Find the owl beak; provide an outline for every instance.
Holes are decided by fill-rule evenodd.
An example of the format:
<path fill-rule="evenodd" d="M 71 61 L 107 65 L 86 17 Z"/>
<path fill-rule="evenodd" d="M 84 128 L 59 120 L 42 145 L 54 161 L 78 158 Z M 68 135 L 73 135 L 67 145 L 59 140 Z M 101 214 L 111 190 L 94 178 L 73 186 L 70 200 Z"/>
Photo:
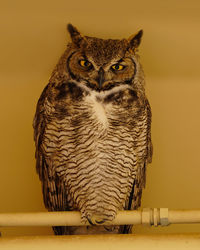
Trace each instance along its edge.
<path fill-rule="evenodd" d="M 101 67 L 98 72 L 97 83 L 98 81 L 99 89 L 101 89 L 105 79 L 104 78 L 104 71 L 102 67 Z"/>

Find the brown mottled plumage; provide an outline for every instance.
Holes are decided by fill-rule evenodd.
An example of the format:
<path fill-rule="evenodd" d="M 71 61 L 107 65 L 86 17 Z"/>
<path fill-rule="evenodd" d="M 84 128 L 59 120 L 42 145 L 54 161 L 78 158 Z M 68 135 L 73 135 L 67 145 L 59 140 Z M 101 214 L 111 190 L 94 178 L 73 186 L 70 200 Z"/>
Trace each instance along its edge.
<path fill-rule="evenodd" d="M 46 207 L 49 211 L 76 210 L 81 211 L 83 221 L 89 221 L 92 225 L 88 227 L 54 227 L 55 234 L 129 233 L 131 227 L 125 226 L 107 227 L 94 225 L 115 219 L 117 211 L 125 209 L 136 209 L 140 206 L 142 191 L 145 185 L 146 164 L 151 162 L 152 153 L 151 136 L 151 108 L 145 95 L 144 82 L 144 75 L 136 51 L 141 39 L 142 31 L 140 31 L 129 39 L 115 40 L 110 39 L 106 40 L 81 35 L 77 29 L 69 24 L 68 29 L 72 39 L 52 74 L 49 82 L 43 91 L 38 102 L 34 122 L 34 136 L 36 147 L 36 161 L 37 171 L 42 182 L 44 202 Z"/>

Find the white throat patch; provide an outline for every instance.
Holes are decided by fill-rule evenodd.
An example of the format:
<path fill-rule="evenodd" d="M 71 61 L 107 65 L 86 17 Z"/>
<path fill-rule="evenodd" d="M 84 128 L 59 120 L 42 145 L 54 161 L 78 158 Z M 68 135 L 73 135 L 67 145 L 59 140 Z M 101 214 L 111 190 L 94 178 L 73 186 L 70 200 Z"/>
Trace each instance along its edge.
<path fill-rule="evenodd" d="M 92 94 L 86 97 L 86 98 L 91 104 L 93 108 L 94 114 L 99 121 L 100 123 L 106 127 L 107 127 L 108 123 L 105 107 L 105 105 L 99 101 L 98 100 L 98 95 L 95 91 L 91 93 Z"/>
<path fill-rule="evenodd" d="M 122 90 L 128 89 L 132 89 L 132 86 L 128 85 L 123 85 L 117 86 L 109 90 L 98 92 L 94 90 L 89 89 L 88 87 L 83 84 L 79 83 L 80 82 L 73 81 L 76 85 L 90 93 L 90 94 L 86 96 L 86 100 L 93 108 L 94 114 L 101 124 L 102 124 L 106 127 L 108 126 L 108 122 L 107 115 L 108 110 L 111 104 L 110 103 L 104 104 L 103 101 L 108 95 L 115 93 Z"/>

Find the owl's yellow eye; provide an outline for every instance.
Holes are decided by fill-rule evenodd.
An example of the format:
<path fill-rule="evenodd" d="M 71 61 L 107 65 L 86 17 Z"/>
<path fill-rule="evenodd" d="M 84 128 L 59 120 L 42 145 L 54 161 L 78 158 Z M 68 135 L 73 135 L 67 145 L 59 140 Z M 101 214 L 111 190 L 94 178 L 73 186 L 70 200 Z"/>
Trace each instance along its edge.
<path fill-rule="evenodd" d="M 82 67 L 89 68 L 93 65 L 87 60 L 83 59 L 79 61 L 79 63 Z"/>
<path fill-rule="evenodd" d="M 124 69 L 126 67 L 120 64 L 114 64 L 116 65 L 112 65 L 111 68 L 116 71 L 120 71 Z"/>

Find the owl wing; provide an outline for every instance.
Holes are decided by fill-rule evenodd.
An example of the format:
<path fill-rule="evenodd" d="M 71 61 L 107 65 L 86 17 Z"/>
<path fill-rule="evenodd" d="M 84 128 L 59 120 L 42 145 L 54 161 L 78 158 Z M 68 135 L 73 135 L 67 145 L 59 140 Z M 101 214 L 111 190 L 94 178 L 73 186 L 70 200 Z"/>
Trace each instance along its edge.
<path fill-rule="evenodd" d="M 66 203 L 66 193 L 64 184 L 57 176 L 53 168 L 51 160 L 46 157 L 43 147 L 43 139 L 47 123 L 45 112 L 45 107 L 44 103 L 47 96 L 50 88 L 48 84 L 43 91 L 38 101 L 35 115 L 33 124 L 34 130 L 34 137 L 36 148 L 35 154 L 36 162 L 36 169 L 42 183 L 43 195 L 44 203 L 46 208 L 50 211 L 67 210 Z"/>
<path fill-rule="evenodd" d="M 148 163 L 151 163 L 152 159 L 152 152 L 151 131 L 151 107 L 146 97 L 145 99 L 145 105 L 144 114 L 145 118 L 144 127 L 143 129 L 146 129 L 146 134 L 145 143 L 146 147 L 143 150 L 142 154 L 142 158 L 140 161 L 138 169 L 138 172 L 134 181 L 133 194 L 133 198 L 132 203 L 134 204 L 131 204 L 129 209 L 137 209 L 141 204 L 142 191 L 145 186 L 146 182 L 146 167 Z"/>
<path fill-rule="evenodd" d="M 144 147 L 139 163 L 137 174 L 135 177 L 132 188 L 126 208 L 126 209 L 130 210 L 133 209 L 137 209 L 141 204 L 142 191 L 145 186 L 146 182 L 146 165 L 152 161 L 152 152 L 151 131 L 151 110 L 150 105 L 147 99 L 145 99 L 145 107 L 143 115 L 145 117 L 144 122 L 145 120 L 142 130 L 146 129 L 146 136 L 142 141 L 143 144 L 145 142 L 146 147 Z M 139 138 L 140 142 L 141 138 Z"/>
<path fill-rule="evenodd" d="M 134 210 L 139 208 L 141 204 L 142 192 L 143 188 L 145 187 L 146 181 L 146 165 L 152 161 L 152 153 L 153 151 L 151 139 L 151 108 L 149 103 L 147 99 L 145 99 L 145 107 L 146 125 L 146 147 L 143 152 L 142 155 L 143 155 L 142 160 L 139 165 L 137 174 L 134 179 L 131 192 L 125 206 L 126 211 L 127 210 Z M 126 225 L 122 227 L 121 232 L 125 234 L 131 232 L 132 226 L 130 226 Z"/>
<path fill-rule="evenodd" d="M 151 163 L 152 162 L 153 148 L 151 137 L 151 122 L 152 116 L 151 109 L 148 99 L 146 99 L 146 105 L 147 121 L 147 142 L 146 155 L 145 159 L 147 163 Z"/>

